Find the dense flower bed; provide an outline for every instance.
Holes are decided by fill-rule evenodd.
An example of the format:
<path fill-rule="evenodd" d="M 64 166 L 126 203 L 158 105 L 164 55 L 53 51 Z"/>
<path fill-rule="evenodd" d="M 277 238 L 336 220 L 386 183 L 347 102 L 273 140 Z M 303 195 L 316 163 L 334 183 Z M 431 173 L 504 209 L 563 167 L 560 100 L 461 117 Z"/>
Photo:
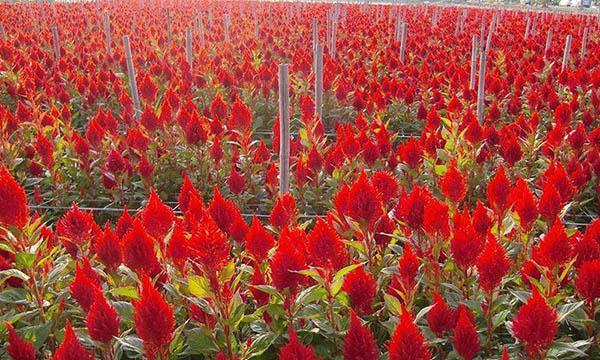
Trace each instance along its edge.
<path fill-rule="evenodd" d="M 580 358 L 600 356 L 596 305 L 600 296 L 600 222 L 597 218 L 600 168 L 600 24 L 595 16 L 422 6 L 389 6 L 224 2 L 103 2 L 0 5 L 5 38 L 0 37 L 0 334 L 0 357 L 16 359 L 125 359 L 129 358 L 306 359 Z M 277 64 L 290 63 L 292 128 L 290 193 L 279 195 L 279 128 L 277 97 Z M 312 20 L 318 18 L 320 42 L 324 43 L 331 13 L 338 21 L 335 58 L 326 50 L 324 62 L 324 117 L 316 117 L 313 99 Z M 484 122 L 475 115 L 477 91 L 469 87 L 472 35 L 484 34 L 493 17 L 495 24 L 488 56 Z M 129 90 L 122 37 L 130 34 L 142 107 L 137 117 Z M 394 31 L 398 17 L 408 22 L 406 62 L 401 63 Z M 193 64 L 186 62 L 184 34 L 193 27 Z M 566 35 L 573 39 L 568 63 L 561 70 Z M 51 30 L 57 25 L 61 58 L 55 59 Z M 103 13 L 109 13 L 112 41 L 106 47 Z M 548 29 L 553 31 L 550 46 L 545 52 Z"/>

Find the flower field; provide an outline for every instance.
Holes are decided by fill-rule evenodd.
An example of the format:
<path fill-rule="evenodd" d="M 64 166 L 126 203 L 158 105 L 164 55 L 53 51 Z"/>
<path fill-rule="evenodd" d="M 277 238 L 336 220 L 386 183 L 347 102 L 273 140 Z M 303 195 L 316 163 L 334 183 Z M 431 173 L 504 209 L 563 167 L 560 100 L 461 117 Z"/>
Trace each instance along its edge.
<path fill-rule="evenodd" d="M 600 357 L 600 223 L 598 219 L 600 164 L 600 18 L 598 14 L 425 5 L 386 5 L 228 1 L 101 0 L 92 2 L 0 3 L 0 359 L 201 359 L 238 360 L 383 359 L 571 359 Z"/>

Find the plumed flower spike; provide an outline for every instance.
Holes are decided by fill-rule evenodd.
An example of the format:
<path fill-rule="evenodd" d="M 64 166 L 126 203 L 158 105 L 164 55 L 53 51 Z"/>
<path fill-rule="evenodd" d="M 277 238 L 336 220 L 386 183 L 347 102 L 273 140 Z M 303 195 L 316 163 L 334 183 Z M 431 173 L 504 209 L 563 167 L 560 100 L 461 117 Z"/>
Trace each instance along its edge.
<path fill-rule="evenodd" d="M 314 354 L 314 350 L 309 346 L 303 345 L 298 338 L 296 332 L 290 328 L 289 331 L 289 339 L 286 345 L 281 348 L 279 354 L 279 360 L 315 360 L 319 358 Z"/>
<path fill-rule="evenodd" d="M 412 317 L 408 311 L 404 309 L 399 322 L 392 336 L 388 346 L 389 360 L 405 360 L 409 359 L 414 360 L 426 360 L 431 359 L 431 352 L 430 352 L 423 336 L 413 321 Z"/>
<path fill-rule="evenodd" d="M 10 323 L 6 322 L 5 326 L 8 332 L 8 344 L 6 350 L 11 360 L 36 360 L 35 350 L 32 344 L 24 340 L 19 336 L 14 328 Z"/>
<path fill-rule="evenodd" d="M 137 334 L 142 340 L 144 344 L 144 348 L 148 356 L 151 357 L 158 352 L 161 352 L 170 342 L 172 338 L 175 325 L 175 321 L 173 311 L 169 305 L 154 286 L 148 276 L 143 275 L 140 293 L 140 300 L 134 302 L 134 321 Z"/>
<path fill-rule="evenodd" d="M 141 215 L 142 223 L 146 232 L 160 243 L 162 243 L 166 234 L 168 233 L 172 226 L 174 221 L 174 214 L 172 209 L 168 206 L 164 204 L 153 189 L 151 189 L 147 205 Z"/>
<path fill-rule="evenodd" d="M 304 281 L 304 277 L 296 272 L 306 269 L 306 260 L 304 254 L 297 249 L 291 241 L 287 241 L 280 239 L 278 248 L 270 262 L 273 284 L 279 290 L 289 289 L 292 294 L 296 292 L 299 285 Z"/>
<path fill-rule="evenodd" d="M 87 350 L 83 347 L 73 330 L 68 319 L 66 322 L 64 338 L 61 344 L 54 354 L 51 360 L 93 360 L 94 356 Z"/>
<path fill-rule="evenodd" d="M 230 258 L 231 246 L 223 232 L 218 227 L 211 217 L 203 217 L 200 223 L 196 224 L 191 232 L 189 242 L 190 257 L 206 271 L 211 275 L 222 269 L 222 267 L 226 265 Z"/>
<path fill-rule="evenodd" d="M 507 256 L 504 248 L 499 244 L 494 236 L 490 234 L 484 249 L 477 259 L 477 266 L 480 284 L 483 289 L 489 293 L 493 292 L 495 288 L 499 285 L 503 277 L 507 274 L 510 269 L 511 263 Z"/>
<path fill-rule="evenodd" d="M 488 202 L 492 208 L 496 211 L 497 214 L 503 214 L 507 208 L 509 204 L 510 183 L 507 177 L 503 166 L 500 166 L 494 178 L 490 182 L 488 186 L 487 192 L 487 196 Z"/>
<path fill-rule="evenodd" d="M 453 162 L 449 169 L 440 180 L 440 189 L 444 195 L 453 202 L 457 204 L 465 197 L 466 193 L 466 182 L 464 176 L 457 170 L 456 166 Z"/>
<path fill-rule="evenodd" d="M 13 226 L 19 228 L 23 227 L 27 223 L 29 215 L 29 210 L 25 193 L 23 189 L 10 174 L 6 168 L 3 165 L 0 169 L 0 201 L 3 205 L 0 209 L 0 224 Z"/>
<path fill-rule="evenodd" d="M 274 245 L 274 240 L 272 236 L 262 224 L 255 215 L 252 222 L 252 227 L 251 225 L 250 230 L 246 235 L 245 241 L 246 243 L 246 249 L 254 258 L 258 263 L 262 262 L 266 258 L 269 251 Z"/>
<path fill-rule="evenodd" d="M 120 320 L 114 308 L 109 304 L 101 293 L 97 293 L 86 319 L 86 323 L 89 335 L 93 340 L 105 343 L 110 342 L 114 337 L 118 336 L 119 330 L 119 324 Z"/>
<path fill-rule="evenodd" d="M 542 357 L 552 343 L 556 334 L 558 329 L 557 312 L 547 304 L 543 297 L 534 288 L 533 294 L 525 305 L 518 310 L 513 322 L 513 332 L 515 337 L 524 345 L 527 352 L 531 357 L 536 358 Z"/>
<path fill-rule="evenodd" d="M 182 185 L 178 199 L 178 203 L 181 210 L 185 215 L 187 211 L 189 203 L 194 196 L 198 198 L 198 199 L 202 199 L 200 192 L 196 189 L 187 175 L 184 175 L 183 185 Z"/>
<path fill-rule="evenodd" d="M 270 221 L 272 226 L 277 228 L 282 229 L 291 224 L 297 212 L 295 200 L 293 196 L 286 192 L 282 197 L 278 198 L 271 212 L 270 217 Z"/>
<path fill-rule="evenodd" d="M 353 310 L 361 314 L 370 314 L 372 311 L 372 303 L 377 290 L 377 286 L 371 275 L 364 270 L 363 266 L 361 266 L 346 275 L 342 289 L 347 293 L 350 299 Z"/>
<path fill-rule="evenodd" d="M 571 257 L 571 245 L 564 227 L 561 221 L 557 219 L 550 230 L 539 244 L 539 251 L 542 261 L 542 265 L 552 268 L 566 263 Z"/>
<path fill-rule="evenodd" d="M 100 286 L 90 278 L 78 264 L 76 264 L 75 276 L 70 286 L 70 292 L 72 297 L 73 297 L 84 311 L 88 312 L 97 294 L 101 292 Z"/>
<path fill-rule="evenodd" d="M 374 223 L 382 214 L 382 205 L 379 194 L 375 187 L 369 182 L 364 172 L 362 172 L 359 178 L 351 187 L 348 195 L 347 214 L 356 221 L 363 221 L 370 225 Z"/>
<path fill-rule="evenodd" d="M 349 329 L 344 339 L 344 348 L 343 352 L 344 356 L 344 360 L 378 360 L 379 351 L 376 343 L 370 331 L 366 326 L 362 324 L 360 320 L 353 311 L 351 311 Z"/>
<path fill-rule="evenodd" d="M 575 284 L 578 293 L 590 303 L 596 299 L 600 298 L 600 260 L 592 260 L 584 263 L 579 269 L 577 278 Z"/>
<path fill-rule="evenodd" d="M 454 331 L 453 344 L 456 351 L 459 354 L 466 360 L 470 360 L 474 358 L 477 353 L 479 352 L 480 346 L 479 336 L 474 325 L 468 310 L 466 307 L 461 307 L 456 326 Z"/>
<path fill-rule="evenodd" d="M 317 219 L 315 226 L 308 235 L 307 242 L 307 251 L 310 256 L 310 261 L 312 265 L 329 270 L 336 271 L 347 265 L 348 258 L 348 254 L 345 247 L 338 234 L 329 221 L 325 221 L 321 219 Z"/>
<path fill-rule="evenodd" d="M 123 258 L 124 264 L 138 274 L 145 273 L 155 276 L 162 269 L 157 259 L 153 240 L 148 236 L 140 222 L 136 219 L 133 223 L 132 229 L 128 232 L 123 241 Z"/>
<path fill-rule="evenodd" d="M 433 294 L 434 302 L 433 306 L 427 314 L 427 320 L 430 328 L 438 337 L 442 336 L 444 332 L 448 331 L 454 328 L 455 322 L 455 317 L 454 313 L 439 294 L 434 292 Z"/>
<path fill-rule="evenodd" d="M 113 270 L 122 263 L 122 248 L 120 240 L 115 232 L 111 230 L 111 229 L 107 221 L 103 232 L 98 237 L 94 246 L 97 255 L 100 261 L 109 269 Z"/>

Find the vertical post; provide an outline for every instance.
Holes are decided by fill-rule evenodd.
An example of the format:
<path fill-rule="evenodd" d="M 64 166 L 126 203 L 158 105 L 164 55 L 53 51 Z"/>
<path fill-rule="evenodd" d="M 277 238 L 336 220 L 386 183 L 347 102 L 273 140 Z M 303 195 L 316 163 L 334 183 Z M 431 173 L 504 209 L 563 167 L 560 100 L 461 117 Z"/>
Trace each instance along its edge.
<path fill-rule="evenodd" d="M 470 82 L 469 89 L 473 90 L 475 89 L 476 81 L 476 76 L 478 45 L 478 39 L 477 35 L 473 35 L 472 40 L 471 66 L 470 71 Z"/>
<path fill-rule="evenodd" d="M 290 141 L 289 116 L 289 85 L 288 64 L 281 64 L 279 67 L 279 110 L 280 132 L 280 194 L 283 195 L 289 191 L 289 173 Z"/>
<path fill-rule="evenodd" d="M 167 38 L 167 49 L 168 51 L 171 47 L 171 23 L 170 10 L 167 10 L 167 20 L 166 24 Z"/>
<path fill-rule="evenodd" d="M 317 43 L 317 47 L 315 53 L 315 113 L 318 118 L 322 120 L 323 104 L 323 45 Z"/>
<path fill-rule="evenodd" d="M 552 29 L 549 29 L 547 33 L 546 44 L 545 42 L 544 59 L 546 60 L 548 56 L 548 52 L 550 51 L 552 40 Z"/>
<path fill-rule="evenodd" d="M 561 71 L 565 71 L 565 70 L 568 66 L 569 59 L 572 41 L 572 35 L 568 35 L 566 39 L 563 57 Z"/>
<path fill-rule="evenodd" d="M 525 31 L 524 34 L 524 39 L 528 39 L 530 30 L 531 23 L 531 19 L 528 15 Z"/>
<path fill-rule="evenodd" d="M 407 23 L 403 22 L 401 26 L 401 33 L 400 35 L 401 39 L 400 56 L 400 61 L 403 65 L 405 62 L 406 45 L 407 39 Z"/>
<path fill-rule="evenodd" d="M 6 41 L 7 40 L 7 36 L 4 28 L 2 24 L 0 22 L 0 36 L 3 41 Z"/>
<path fill-rule="evenodd" d="M 110 19 L 109 15 L 107 11 L 105 11 L 103 15 L 103 21 L 105 33 L 105 40 L 106 50 L 109 55 L 112 51 L 111 46 L 111 38 L 110 23 Z"/>
<path fill-rule="evenodd" d="M 316 52 L 317 47 L 318 43 L 318 22 L 316 18 L 313 18 L 312 30 L 313 46 L 313 52 Z"/>
<path fill-rule="evenodd" d="M 205 48 L 205 29 L 204 24 L 203 13 L 201 13 L 199 17 L 199 27 L 200 37 L 201 47 Z"/>
<path fill-rule="evenodd" d="M 224 36 L 225 42 L 229 43 L 230 41 L 230 30 L 229 32 L 230 25 L 230 16 L 229 14 L 225 14 L 224 21 L 224 32 L 225 32 Z"/>
<path fill-rule="evenodd" d="M 256 12 L 257 11 L 253 8 L 254 9 L 253 14 L 254 25 L 255 37 L 256 38 L 258 39 L 259 37 L 259 24 Z"/>
<path fill-rule="evenodd" d="M 480 54 L 479 73 L 478 91 L 477 98 L 477 117 L 480 124 L 482 124 L 484 119 L 484 110 L 485 102 L 484 104 L 485 88 L 486 67 L 487 61 L 487 54 L 489 50 L 489 46 L 491 41 L 491 32 L 488 36 L 486 46 L 481 48 L 483 49 Z M 492 24 L 490 24 L 490 33 L 492 28 Z"/>
<path fill-rule="evenodd" d="M 588 39 L 589 28 L 587 27 L 584 28 L 581 46 L 580 54 L 580 58 L 582 62 L 585 58 L 586 52 L 587 43 Z"/>
<path fill-rule="evenodd" d="M 191 70 L 193 69 L 193 61 L 192 42 L 192 37 L 191 32 L 192 32 L 190 28 L 187 28 L 185 34 L 185 42 L 186 58 Z"/>
<path fill-rule="evenodd" d="M 138 91 L 136 78 L 131 49 L 129 36 L 125 35 L 123 38 L 123 42 L 125 51 L 126 61 L 128 73 L 129 83 L 131 91 L 132 101 L 133 99 L 135 114 L 133 115 L 137 118 L 141 113 L 141 106 Z"/>
<path fill-rule="evenodd" d="M 57 62 L 60 58 L 61 53 L 60 52 L 60 44 L 59 39 L 57 26 L 53 26 L 51 29 L 53 41 L 54 53 Z"/>

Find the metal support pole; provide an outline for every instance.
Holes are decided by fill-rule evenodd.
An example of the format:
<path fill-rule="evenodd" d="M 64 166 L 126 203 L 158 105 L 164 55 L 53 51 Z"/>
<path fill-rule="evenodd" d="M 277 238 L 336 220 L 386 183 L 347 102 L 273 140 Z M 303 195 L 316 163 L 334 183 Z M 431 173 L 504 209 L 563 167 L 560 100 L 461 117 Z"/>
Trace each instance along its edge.
<path fill-rule="evenodd" d="M 289 83 L 288 64 L 281 64 L 279 67 L 279 110 L 280 132 L 280 194 L 283 195 L 289 191 L 289 178 L 290 174 L 289 167 L 290 153 L 289 102 Z"/>

